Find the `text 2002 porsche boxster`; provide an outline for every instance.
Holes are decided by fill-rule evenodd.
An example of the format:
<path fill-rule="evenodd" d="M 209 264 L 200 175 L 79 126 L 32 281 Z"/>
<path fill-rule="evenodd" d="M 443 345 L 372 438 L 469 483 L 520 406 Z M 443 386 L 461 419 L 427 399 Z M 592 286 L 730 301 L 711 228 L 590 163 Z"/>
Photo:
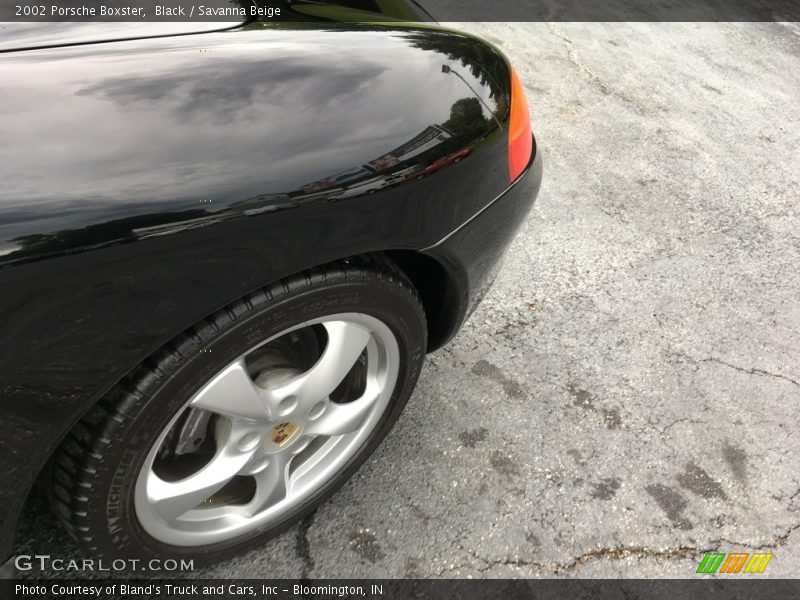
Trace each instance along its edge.
<path fill-rule="evenodd" d="M 47 481 L 57 513 L 69 531 L 95 555 L 189 557 L 211 561 L 264 540 L 304 516 L 347 479 L 378 445 L 397 419 L 417 380 L 425 354 L 449 341 L 485 291 L 503 253 L 535 199 L 542 175 L 521 80 L 498 49 L 471 36 L 426 25 L 253 22 L 177 36 L 129 28 L 122 36 L 73 26 L 66 40 L 34 26 L 0 45 L 0 166 L 0 470 L 5 478 L 0 490 L 0 558 L 8 558 L 21 509 L 34 481 Z"/>

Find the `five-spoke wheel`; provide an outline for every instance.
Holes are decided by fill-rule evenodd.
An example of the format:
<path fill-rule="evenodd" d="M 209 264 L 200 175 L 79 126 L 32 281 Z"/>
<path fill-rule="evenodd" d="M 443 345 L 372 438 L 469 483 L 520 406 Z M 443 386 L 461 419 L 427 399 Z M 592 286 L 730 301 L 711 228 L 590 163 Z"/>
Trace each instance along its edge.
<path fill-rule="evenodd" d="M 162 432 L 143 465 L 136 489 L 136 512 L 145 530 L 154 537 L 170 544 L 197 545 L 222 540 L 259 526 L 293 508 L 349 460 L 377 424 L 391 396 L 397 376 L 399 353 L 397 341 L 385 323 L 364 314 L 350 313 L 325 317 L 296 326 L 249 350 L 203 386 Z M 312 367 L 305 369 L 304 361 L 320 347 Z M 188 434 L 195 438 L 189 453 L 182 438 Z"/>

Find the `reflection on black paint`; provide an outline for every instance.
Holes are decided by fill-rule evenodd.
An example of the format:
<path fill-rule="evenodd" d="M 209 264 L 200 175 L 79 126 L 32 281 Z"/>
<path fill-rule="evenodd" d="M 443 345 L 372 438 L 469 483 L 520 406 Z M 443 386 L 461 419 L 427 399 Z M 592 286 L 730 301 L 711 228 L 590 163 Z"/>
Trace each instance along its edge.
<path fill-rule="evenodd" d="M 0 100 L 0 134 L 6 141 L 3 158 L 6 174 L 0 182 L 5 218 L 0 217 L 0 264 L 178 232 L 224 221 L 375 194 L 433 175 L 465 159 L 498 136 L 509 111 L 505 88 L 497 83 L 507 76 L 507 67 L 494 50 L 460 34 L 429 30 L 410 30 L 370 25 L 253 24 L 242 31 L 206 35 L 217 44 L 208 55 L 199 52 L 208 42 L 196 37 L 113 44 L 34 55 L 24 53 L 0 63 L 3 78 L 23 83 Z M 49 96 L 55 90 L 62 96 L 55 103 Z"/>
<path fill-rule="evenodd" d="M 466 36 L 452 36 L 442 31 L 408 31 L 405 37 L 411 45 L 422 50 L 446 56 L 451 61 L 459 63 L 469 71 L 473 78 L 489 89 L 491 98 L 498 103 L 505 103 L 506 107 L 509 100 L 505 95 L 505 78 L 507 74 L 505 66 L 496 60 L 496 51 L 486 44 L 476 44 L 473 39 Z"/>
<path fill-rule="evenodd" d="M 110 77 L 87 85 L 76 92 L 80 96 L 92 96 L 118 103 L 122 109 L 138 104 L 144 111 L 152 108 L 167 110 L 182 124 L 210 118 L 221 124 L 231 124 L 235 121 L 247 122 L 252 117 L 251 108 L 258 104 L 282 106 L 289 97 L 309 106 L 319 107 L 336 102 L 339 98 L 363 93 L 372 80 L 382 74 L 385 69 L 379 65 L 368 65 L 356 71 L 350 70 L 346 64 L 330 65 L 321 78 L 319 67 L 309 63 L 309 57 L 286 57 L 266 70 L 259 68 L 257 57 L 228 59 L 214 56 L 215 64 L 211 70 L 207 64 L 199 64 L 190 69 L 181 68 L 154 76 L 145 73 L 132 77 Z"/>

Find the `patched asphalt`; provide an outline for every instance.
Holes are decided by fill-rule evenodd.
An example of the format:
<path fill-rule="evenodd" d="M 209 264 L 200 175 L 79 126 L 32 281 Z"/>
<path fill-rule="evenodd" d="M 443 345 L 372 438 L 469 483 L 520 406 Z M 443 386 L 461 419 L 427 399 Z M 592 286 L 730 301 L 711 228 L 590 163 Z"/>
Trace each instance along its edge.
<path fill-rule="evenodd" d="M 487 37 L 511 57 L 526 85 L 535 131 L 544 160 L 544 181 L 538 202 L 515 242 L 491 292 L 452 344 L 430 356 L 406 411 L 381 448 L 343 489 L 305 521 L 261 548 L 197 574 L 228 577 L 692 577 L 705 550 L 774 553 L 765 576 L 798 576 L 800 568 L 800 445 L 800 63 L 800 28 L 795 24 L 473 23 L 456 26 Z M 78 552 L 36 498 L 21 532 L 18 551 L 70 556 Z"/>

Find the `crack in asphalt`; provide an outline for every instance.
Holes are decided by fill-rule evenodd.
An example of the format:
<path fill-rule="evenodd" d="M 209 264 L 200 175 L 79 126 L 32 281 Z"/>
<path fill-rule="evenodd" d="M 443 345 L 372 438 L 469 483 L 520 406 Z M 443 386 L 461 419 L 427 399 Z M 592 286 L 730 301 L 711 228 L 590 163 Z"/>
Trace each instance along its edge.
<path fill-rule="evenodd" d="M 704 423 L 704 421 L 698 419 L 694 419 L 687 417 L 683 417 L 675 419 L 668 424 L 660 428 L 660 435 L 665 436 L 668 430 L 677 425 L 681 423 L 687 423 L 695 425 Z M 653 428 L 656 429 L 655 425 L 654 423 Z"/>
<path fill-rule="evenodd" d="M 714 362 L 744 373 L 760 376 L 766 376 L 781 379 L 787 381 L 796 386 L 800 387 L 800 382 L 794 379 L 779 373 L 774 373 L 754 367 L 749 369 L 735 365 L 714 357 L 709 357 L 696 362 Z"/>
<path fill-rule="evenodd" d="M 799 380 L 780 373 L 776 373 L 755 367 L 748 368 L 740 366 L 712 356 L 698 359 L 686 354 L 678 352 L 673 352 L 671 356 L 694 364 L 709 363 L 716 363 L 749 375 L 769 377 L 783 380 L 788 382 L 793 385 L 800 387 L 800 382 Z"/>
<path fill-rule="evenodd" d="M 725 538 L 720 538 L 711 542 L 718 546 L 724 543 L 754 550 L 772 549 L 776 549 L 785 545 L 791 535 L 800 528 L 800 522 L 791 527 L 783 534 L 775 538 L 775 542 L 766 543 L 758 545 L 738 542 L 729 540 Z"/>
<path fill-rule="evenodd" d="M 621 546 L 595 549 L 578 556 L 566 563 L 545 563 L 527 560 L 506 558 L 500 559 L 487 559 L 469 550 L 458 544 L 460 549 L 474 558 L 482 562 L 485 566 L 478 568 L 468 564 L 464 565 L 452 565 L 439 571 L 437 576 L 442 576 L 445 572 L 467 568 L 471 568 L 482 573 L 499 566 L 526 567 L 542 572 L 557 574 L 570 571 L 587 562 L 605 559 L 621 559 L 630 556 L 638 556 L 646 558 L 687 558 L 701 554 L 707 551 L 699 548 L 682 546 L 675 548 L 663 550 L 632 546 L 628 547 Z"/>
<path fill-rule="evenodd" d="M 310 552 L 310 543 L 308 539 L 308 532 L 314 521 L 316 510 L 301 520 L 297 527 L 295 538 L 295 549 L 297 556 L 301 561 L 302 565 L 302 569 L 300 579 L 307 579 L 314 566 L 314 562 Z"/>
<path fill-rule="evenodd" d="M 796 523 L 772 542 L 757 545 L 720 538 L 709 542 L 708 547 L 682 546 L 660 550 L 642 546 L 616 546 L 600 548 L 586 552 L 565 563 L 546 563 L 530 560 L 506 558 L 496 559 L 488 559 L 458 543 L 457 547 L 473 558 L 483 563 L 483 568 L 468 564 L 451 565 L 438 571 L 437 576 L 442 577 L 446 571 L 454 571 L 469 568 L 482 573 L 499 566 L 526 567 L 541 573 L 560 574 L 574 570 L 586 563 L 596 560 L 617 560 L 629 557 L 637 557 L 647 559 L 684 559 L 715 551 L 724 545 L 753 550 L 775 549 L 785 545 L 792 533 L 800 529 L 800 523 Z"/>
<path fill-rule="evenodd" d="M 563 41 L 567 52 L 567 58 L 577 69 L 585 75 L 588 80 L 598 86 L 601 91 L 604 95 L 611 95 L 611 91 L 598 75 L 581 62 L 574 48 L 574 44 L 566 35 L 562 30 L 552 23 L 546 23 L 552 33 Z"/>
<path fill-rule="evenodd" d="M 563 571 L 573 570 L 583 564 L 594 560 L 613 559 L 620 559 L 632 556 L 636 556 L 644 558 L 663 558 L 668 559 L 683 558 L 687 558 L 698 555 L 704 552 L 701 548 L 685 546 L 681 546 L 664 550 L 658 550 L 646 547 L 622 547 L 601 548 L 583 554 L 577 557 L 571 562 L 561 567 Z"/>

